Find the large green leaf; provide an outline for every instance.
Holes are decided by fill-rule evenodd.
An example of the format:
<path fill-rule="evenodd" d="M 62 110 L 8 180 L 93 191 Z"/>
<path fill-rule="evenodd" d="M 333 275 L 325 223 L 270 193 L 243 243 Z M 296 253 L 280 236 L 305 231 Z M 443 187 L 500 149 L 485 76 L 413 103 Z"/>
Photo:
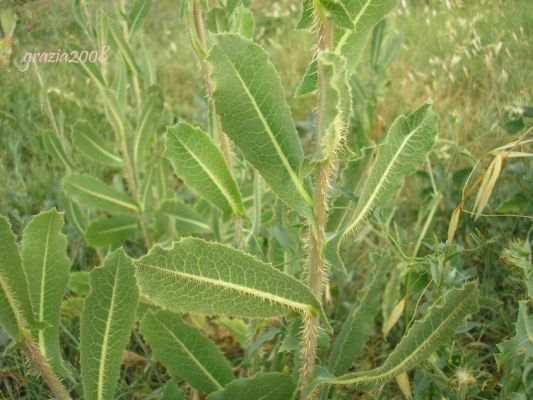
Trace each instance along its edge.
<path fill-rule="evenodd" d="M 62 215 L 54 209 L 35 216 L 24 230 L 22 242 L 22 255 L 24 271 L 27 277 L 30 297 L 37 320 L 45 323 L 43 327 L 31 329 L 35 341 L 43 355 L 49 362 L 55 371 L 64 375 L 66 371 L 63 365 L 59 343 L 60 306 L 68 284 L 70 263 L 67 254 L 67 241 L 65 235 L 61 232 L 64 224 Z"/>
<path fill-rule="evenodd" d="M 0 216 L 0 325 L 15 341 L 20 342 L 24 341 L 28 336 L 29 323 L 34 320 L 31 302 L 28 289 L 27 279 L 23 269 L 21 259 L 17 245 L 15 236 L 11 230 L 11 226 L 8 220 L 4 216 Z"/>
<path fill-rule="evenodd" d="M 212 79 L 215 84 L 214 98 L 217 112 L 220 118 L 224 131 L 240 149 L 246 158 L 259 172 L 277 195 L 292 208 L 311 219 L 313 215 L 311 210 L 312 200 L 308 190 L 298 175 L 303 159 L 303 153 L 279 77 L 273 66 L 268 59 L 267 53 L 258 45 L 247 39 L 231 34 L 216 35 L 215 44 L 208 57 L 208 61 L 212 66 Z"/>
<path fill-rule="evenodd" d="M 100 248 L 101 247 L 106 247 L 112 244 L 125 242 L 129 238 L 133 238 L 139 230 L 139 222 L 136 217 L 123 215 L 111 216 L 106 216 L 105 215 L 97 218 L 89 223 L 85 232 L 85 237 L 89 245 Z"/>
<path fill-rule="evenodd" d="M 210 400 L 289 400 L 293 399 L 296 389 L 296 385 L 290 375 L 277 372 L 267 373 L 261 372 L 250 378 L 237 379 L 227 385 L 225 389 L 210 394 L 206 399 Z"/>
<path fill-rule="evenodd" d="M 81 317 L 80 340 L 80 359 L 84 396 L 86 400 L 98 400 L 113 399 L 117 380 L 119 375 L 123 352 L 128 341 L 135 317 L 139 295 L 132 262 L 121 248 L 106 256 L 103 267 L 97 267 L 90 273 L 90 280 L 91 292 L 85 300 L 83 312 Z"/>
<path fill-rule="evenodd" d="M 66 195 L 73 198 L 82 206 L 87 208 L 119 214 L 129 214 L 139 212 L 139 207 L 135 201 L 127 195 L 109 186 L 95 177 L 85 175 L 74 174 L 64 177 L 62 184 L 62 188 Z"/>
<path fill-rule="evenodd" d="M 353 72 L 359 62 L 373 27 L 391 11 L 397 4 L 399 0 L 349 0 L 344 3 L 345 7 L 352 19 L 353 25 L 353 29 L 347 29 L 337 28 L 335 34 L 335 51 L 345 56 L 348 64 L 348 69 L 349 73 Z"/>
<path fill-rule="evenodd" d="M 386 204 L 403 184 L 405 177 L 415 172 L 419 165 L 425 161 L 427 154 L 433 146 L 437 130 L 438 118 L 435 113 L 431 110 L 430 103 L 426 103 L 416 110 L 406 116 L 401 116 L 395 120 L 383 142 L 378 146 L 377 155 L 359 195 L 358 203 L 352 203 L 344 216 L 342 224 L 336 232 L 329 233 L 331 236 L 326 246 L 326 258 L 335 266 L 342 269 L 343 265 L 338 254 L 338 247 L 346 234 L 357 229 L 364 223 L 375 208 Z"/>
<path fill-rule="evenodd" d="M 202 392 L 207 393 L 222 389 L 226 384 L 234 379 L 230 365 L 216 345 L 202 333 L 199 329 L 188 324 L 178 314 L 161 310 L 155 313 L 148 311 L 144 316 L 141 322 L 141 331 L 145 339 L 150 343 L 155 359 L 163 363 L 172 375 L 183 378 L 194 388 Z"/>
<path fill-rule="evenodd" d="M 221 151 L 205 132 L 186 123 L 180 123 L 174 127 L 168 129 L 164 155 L 172 164 L 177 175 L 191 188 L 200 194 L 211 203 L 227 214 L 242 215 L 244 211 L 241 197 L 236 183 L 230 172 L 227 164 Z"/>
<path fill-rule="evenodd" d="M 328 362 L 328 370 L 337 376 L 346 372 L 353 363 L 356 356 L 361 350 L 372 331 L 374 320 L 380 309 L 381 301 L 381 292 L 383 291 L 387 278 L 387 269 L 390 265 L 390 258 L 386 256 L 382 256 L 378 259 L 373 261 L 375 268 L 373 271 L 368 285 L 364 291 L 357 306 L 350 312 L 345 321 L 340 332 L 335 341 Z"/>
<path fill-rule="evenodd" d="M 298 312 L 324 315 L 320 304 L 306 285 L 292 277 L 245 253 L 218 243 L 211 243 L 197 238 L 184 238 L 167 249 L 157 246 L 151 249 L 149 253 L 137 261 L 137 276 L 142 294 L 160 307 L 178 312 L 194 312 L 209 315 L 225 315 L 256 318 L 266 318 L 283 315 L 293 310 Z"/>
<path fill-rule="evenodd" d="M 370 371 L 363 371 L 344 375 L 340 377 L 317 378 L 307 389 L 310 393 L 318 385 L 326 384 L 347 386 L 357 390 L 369 390 L 380 386 L 393 379 L 397 376 L 410 370 L 423 361 L 441 346 L 446 343 L 467 315 L 476 311 L 479 291 L 475 283 L 466 283 L 462 288 L 449 291 L 443 296 L 442 301 L 431 306 L 424 318 L 414 323 L 407 333 L 381 366 Z"/>
<path fill-rule="evenodd" d="M 123 167 L 123 159 L 113 151 L 101 137 L 97 134 L 92 126 L 87 121 L 83 121 L 76 124 L 73 129 L 73 142 L 79 152 L 92 161 L 111 167 Z"/>
<path fill-rule="evenodd" d="M 135 165 L 138 170 L 142 169 L 143 161 L 143 156 L 149 144 L 150 139 L 156 132 L 163 111 L 164 103 L 164 97 L 162 89 L 159 86 L 155 85 L 148 88 L 144 97 L 143 111 L 137 124 L 133 149 L 133 154 Z"/>

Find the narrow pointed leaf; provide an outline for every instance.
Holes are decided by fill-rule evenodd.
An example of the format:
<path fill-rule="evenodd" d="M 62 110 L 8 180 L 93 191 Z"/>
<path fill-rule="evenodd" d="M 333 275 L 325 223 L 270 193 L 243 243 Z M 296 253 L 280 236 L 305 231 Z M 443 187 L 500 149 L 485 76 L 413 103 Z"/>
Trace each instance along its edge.
<path fill-rule="evenodd" d="M 230 364 L 215 344 L 202 333 L 199 329 L 188 324 L 178 314 L 161 310 L 155 313 L 148 311 L 144 316 L 141 322 L 141 332 L 152 348 L 154 358 L 164 364 L 171 375 L 185 379 L 194 389 L 207 393 L 222 389 L 225 385 L 234 380 Z"/>
<path fill-rule="evenodd" d="M 346 62 L 343 57 L 331 52 L 321 52 L 318 57 L 318 70 L 321 76 L 320 101 L 318 108 L 319 121 L 317 129 L 317 135 L 319 142 L 319 159 L 333 159 L 345 137 L 345 133 L 348 127 L 352 112 L 352 105 L 351 92 L 346 73 Z"/>
<path fill-rule="evenodd" d="M 130 238 L 133 238 L 139 230 L 139 222 L 136 217 L 123 215 L 118 215 L 114 216 L 101 216 L 90 222 L 85 232 L 86 239 L 89 245 L 99 248 L 104 248 L 110 245 L 123 242 Z"/>
<path fill-rule="evenodd" d="M 419 165 L 425 161 L 427 154 L 433 146 L 437 130 L 438 118 L 430 107 L 430 102 L 422 106 L 408 115 L 397 118 L 391 127 L 385 139 L 377 148 L 377 155 L 359 196 L 358 202 L 351 205 L 343 220 L 343 224 L 326 245 L 326 257 L 333 265 L 342 269 L 342 262 L 338 254 L 338 248 L 342 239 L 349 232 L 356 230 L 361 226 L 376 207 L 385 205 L 403 184 L 405 177 L 415 172 Z"/>
<path fill-rule="evenodd" d="M 72 174 L 65 177 L 63 180 L 62 188 L 66 195 L 76 200 L 82 206 L 87 208 L 119 214 L 135 213 L 139 212 L 139 208 L 135 201 L 125 194 L 109 186 L 98 179 L 91 176 L 85 175 Z"/>
<path fill-rule="evenodd" d="M 118 50 L 124 58 L 129 69 L 136 74 L 140 76 L 141 72 L 136 62 L 132 51 L 130 46 L 127 42 L 122 32 L 113 20 L 108 20 L 108 26 L 111 38 L 112 38 L 115 45 Z"/>
<path fill-rule="evenodd" d="M 17 342 L 21 342 L 27 338 L 31 321 L 34 321 L 32 306 L 29 294 L 27 280 L 22 265 L 21 259 L 17 245 L 15 236 L 11 230 L 11 226 L 7 218 L 0 216 L 0 326 L 6 332 Z"/>
<path fill-rule="evenodd" d="M 247 254 L 221 244 L 208 242 L 194 238 L 185 238 L 166 249 L 156 246 L 145 256 L 137 261 L 137 275 L 142 294 L 162 308 L 178 312 L 193 312 L 209 315 L 224 315 L 255 318 L 266 318 L 283 315 L 292 310 L 300 312 L 324 315 L 321 306 L 308 287 L 298 280 Z"/>
<path fill-rule="evenodd" d="M 88 122 L 84 121 L 75 125 L 73 129 L 73 142 L 79 152 L 89 159 L 100 164 L 112 167 L 123 167 L 123 160 L 113 149 L 108 146 L 104 139 L 101 138 L 91 125 Z"/>
<path fill-rule="evenodd" d="M 185 123 L 180 123 L 174 127 L 168 129 L 164 155 L 172 164 L 177 175 L 191 188 L 201 195 L 212 204 L 227 214 L 242 215 L 244 211 L 241 197 L 236 183 L 230 172 L 222 153 L 209 136 L 200 129 Z"/>
<path fill-rule="evenodd" d="M 349 73 L 353 72 L 359 62 L 373 27 L 389 13 L 397 4 L 399 0 L 352 0 L 345 3 L 345 9 L 349 12 L 352 19 L 353 28 L 347 29 L 337 28 L 335 34 L 336 38 L 335 43 L 335 51 L 345 56 L 348 63 L 348 69 Z"/>
<path fill-rule="evenodd" d="M 303 159 L 303 153 L 279 77 L 275 69 L 268 59 L 267 53 L 258 45 L 248 40 L 233 34 L 216 35 L 216 42 L 208 57 L 208 61 L 212 66 L 212 79 L 215 85 L 214 98 L 216 106 L 224 131 L 239 148 L 250 163 L 256 168 L 273 190 L 283 201 L 302 215 L 313 218 L 311 208 L 312 200 L 308 190 L 298 175 Z"/>
<path fill-rule="evenodd" d="M 346 372 L 354 362 L 355 358 L 362 349 L 372 331 L 374 320 L 380 309 L 381 301 L 381 294 L 384 288 L 387 278 L 387 269 L 390 265 L 390 258 L 386 256 L 382 256 L 374 262 L 376 268 L 374 269 L 368 285 L 363 294 L 357 306 L 350 312 L 343 325 L 341 330 L 334 343 L 333 348 L 328 361 L 328 368 L 334 375 L 338 376 Z"/>
<path fill-rule="evenodd" d="M 106 87 L 106 82 L 95 63 L 89 62 L 76 62 L 71 64 L 80 71 L 84 75 L 90 78 L 96 85 L 100 90 Z M 76 51 L 78 55 L 85 50 L 80 46 L 76 44 L 70 43 L 69 42 L 68 47 L 69 51 Z"/>
<path fill-rule="evenodd" d="M 131 11 L 128 16 L 127 19 L 129 35 L 132 36 L 139 30 L 142 24 L 148 15 L 153 4 L 153 0 L 136 0 L 133 4 Z"/>
<path fill-rule="evenodd" d="M 137 125 L 134 142 L 133 153 L 135 165 L 138 170 L 142 169 L 143 159 L 144 154 L 149 144 L 151 137 L 155 134 L 163 111 L 164 103 L 164 96 L 160 87 L 156 85 L 149 87 L 144 97 L 144 103 L 143 110 Z"/>
<path fill-rule="evenodd" d="M 317 88 L 317 70 L 318 62 L 316 56 L 314 56 L 304 73 L 304 75 L 295 92 L 294 97 L 298 97 L 310 93 L 314 92 Z"/>
<path fill-rule="evenodd" d="M 113 399 L 122 359 L 123 351 L 128 341 L 135 317 L 135 313 L 139 296 L 132 261 L 121 248 L 107 256 L 102 267 L 95 268 L 90 275 L 91 292 L 86 299 L 81 318 L 80 339 L 81 372 L 85 400 L 100 400 Z"/>
<path fill-rule="evenodd" d="M 452 290 L 445 294 L 441 302 L 430 307 L 425 317 L 414 323 L 407 333 L 381 366 L 373 370 L 347 374 L 337 378 L 319 378 L 307 388 L 308 393 L 312 391 L 315 386 L 324 384 L 348 386 L 357 390 L 369 390 L 378 387 L 413 368 L 424 360 L 452 337 L 456 329 L 463 321 L 467 315 L 476 311 L 479 291 L 475 283 L 467 283 L 461 288 Z"/>
<path fill-rule="evenodd" d="M 45 134 L 43 139 L 44 145 L 50 154 L 54 157 L 64 166 L 67 171 L 74 170 L 73 164 L 67 155 L 64 148 L 62 144 L 58 138 L 53 131 L 49 130 Z"/>
<path fill-rule="evenodd" d="M 87 217 L 78 204 L 73 201 L 62 192 L 60 195 L 60 203 L 64 206 L 64 211 L 68 221 L 74 226 L 79 233 L 84 234 L 87 224 Z"/>
<path fill-rule="evenodd" d="M 206 400 L 232 400 L 236 399 L 243 400 L 293 400 L 296 389 L 296 385 L 290 375 L 285 374 L 278 372 L 274 372 L 268 373 L 260 372 L 251 378 L 243 378 L 235 380 L 227 385 L 225 389 L 210 394 Z"/>
<path fill-rule="evenodd" d="M 205 218 L 190 206 L 176 199 L 171 200 L 167 200 L 163 202 L 158 212 L 175 220 L 176 232 L 177 234 L 182 236 L 195 234 L 199 235 L 211 233 L 211 228 L 207 219 Z"/>
<path fill-rule="evenodd" d="M 67 373 L 63 365 L 59 343 L 60 307 L 68 284 L 70 263 L 67 257 L 67 241 L 65 236 L 62 232 L 63 224 L 63 216 L 53 209 L 35 216 L 24 230 L 22 241 L 22 252 L 23 266 L 28 282 L 30 297 L 37 320 L 47 325 L 38 329 L 32 328 L 32 335 L 41 352 L 56 372 L 63 375 Z"/>

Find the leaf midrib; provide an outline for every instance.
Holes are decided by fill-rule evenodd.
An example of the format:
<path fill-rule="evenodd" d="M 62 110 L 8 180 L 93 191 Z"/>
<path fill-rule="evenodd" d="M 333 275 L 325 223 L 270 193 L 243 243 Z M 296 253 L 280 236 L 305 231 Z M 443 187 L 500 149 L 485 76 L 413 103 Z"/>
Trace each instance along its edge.
<path fill-rule="evenodd" d="M 236 76 L 240 82 L 245 92 L 249 98 L 273 145 L 290 177 L 297 189 L 308 205 L 312 205 L 312 200 L 309 194 L 302 185 L 299 179 L 290 165 L 288 160 L 283 152 L 262 112 L 246 84 L 241 75 L 222 46 L 219 47 L 234 71 Z"/>
<path fill-rule="evenodd" d="M 370 197 L 361 210 L 354 221 L 345 232 L 348 232 L 354 229 L 356 229 L 361 222 L 366 216 L 368 212 L 372 209 L 374 201 L 379 194 L 383 186 L 386 182 L 388 180 L 388 176 L 391 170 L 395 165 L 403 150 L 413 135 L 415 135 L 418 131 L 423 125 L 425 121 L 422 121 L 411 133 L 404 138 L 401 144 L 391 160 L 387 166 L 385 171 L 376 185 L 373 190 Z"/>
<path fill-rule="evenodd" d="M 189 357 L 214 384 L 218 390 L 223 389 L 224 386 L 214 377 L 188 349 L 182 341 L 180 341 L 170 329 L 156 317 L 157 321 L 161 323 L 160 324 L 181 347 L 184 351 Z"/>
<path fill-rule="evenodd" d="M 71 182 L 67 183 L 83 192 L 87 193 L 116 204 L 135 211 L 135 212 L 139 212 L 139 208 L 135 205 L 128 203 L 125 202 L 112 197 L 107 196 L 98 192 L 95 192 L 75 184 Z"/>
<path fill-rule="evenodd" d="M 93 140 L 90 136 L 85 134 L 84 132 L 80 132 L 81 135 L 85 137 L 85 139 L 89 142 L 95 147 L 103 154 L 107 157 L 118 163 L 122 164 L 123 160 L 119 157 L 109 151 Z"/>
<path fill-rule="evenodd" d="M 212 173 L 209 169 L 203 162 L 200 158 L 197 157 L 194 153 L 181 138 L 180 139 L 176 133 L 174 133 L 174 137 L 180 142 L 183 147 L 189 154 L 199 165 L 213 182 L 218 189 L 226 200 L 234 214 L 239 215 L 240 213 L 240 208 L 233 197 L 227 191 L 223 184 L 220 182 L 219 177 Z"/>
<path fill-rule="evenodd" d="M 349 36 L 356 31 L 359 21 L 366 11 L 372 0 L 367 0 L 365 4 L 358 14 L 357 15 L 353 22 L 353 29 L 349 30 L 346 30 L 345 32 L 339 41 L 335 49 L 336 52 L 340 52 L 341 49 L 344 45 Z"/>
<path fill-rule="evenodd" d="M 243 293 L 251 295 L 264 301 L 271 301 L 288 307 L 294 309 L 298 309 L 307 312 L 312 312 L 316 310 L 312 305 L 298 302 L 270 293 L 233 283 L 198 275 L 195 275 L 180 271 L 166 269 L 157 266 L 144 263 L 138 265 L 154 269 L 163 274 L 169 274 L 199 282 L 234 290 Z"/>
<path fill-rule="evenodd" d="M 48 256 L 48 252 L 51 230 L 52 224 L 52 220 L 50 217 L 45 242 L 41 279 L 40 285 L 39 312 L 39 322 L 43 322 L 44 320 L 45 289 L 47 266 Z M 47 358 L 44 333 L 44 328 L 38 330 L 39 342 L 39 347 L 45 358 Z"/>
<path fill-rule="evenodd" d="M 103 339 L 99 363 L 98 379 L 97 398 L 101 400 L 103 399 L 104 385 L 104 379 L 106 359 L 109 336 L 110 329 L 112 322 L 114 311 L 115 303 L 116 291 L 118 284 L 118 276 L 120 268 L 120 257 L 117 261 L 117 265 L 115 274 L 113 287 L 111 299 L 108 316 L 106 320 L 106 326 Z"/>
<path fill-rule="evenodd" d="M 355 385 L 362 381 L 377 381 L 377 382 L 390 376 L 394 376 L 394 373 L 400 369 L 412 359 L 419 351 L 419 349 L 423 347 L 432 340 L 434 336 L 437 336 L 443 326 L 448 324 L 448 321 L 455 319 L 457 314 L 459 314 L 467 304 L 470 299 L 470 296 L 465 296 L 458 306 L 439 324 L 437 329 L 434 329 L 430 335 L 425 339 L 421 345 L 417 345 L 416 350 L 412 352 L 398 364 L 382 373 L 377 375 L 370 375 L 372 371 L 369 371 L 369 375 L 357 377 L 352 380 L 334 380 L 328 383 L 347 384 L 351 384 Z M 378 371 L 383 369 L 383 365 L 375 369 L 374 371 Z"/>

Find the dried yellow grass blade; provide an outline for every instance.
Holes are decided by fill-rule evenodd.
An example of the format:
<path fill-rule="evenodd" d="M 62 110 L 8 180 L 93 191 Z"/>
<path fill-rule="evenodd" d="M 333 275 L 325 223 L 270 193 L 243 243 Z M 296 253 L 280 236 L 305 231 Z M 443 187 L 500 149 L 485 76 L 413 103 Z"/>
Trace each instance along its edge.
<path fill-rule="evenodd" d="M 412 398 L 412 394 L 411 394 L 409 378 L 406 372 L 401 374 L 396 376 L 395 380 L 399 387 L 402 393 L 407 400 L 411 400 Z"/>
<path fill-rule="evenodd" d="M 502 154 L 497 154 L 489 166 L 489 167 L 483 178 L 475 201 L 474 208 L 475 220 L 477 220 L 487 205 L 497 180 L 501 172 L 503 158 Z"/>
<path fill-rule="evenodd" d="M 386 337 L 389 332 L 394 326 L 398 321 L 402 314 L 405 307 L 405 298 L 402 298 L 396 305 L 393 309 L 390 316 L 389 317 L 384 326 L 383 331 L 384 336 Z"/>

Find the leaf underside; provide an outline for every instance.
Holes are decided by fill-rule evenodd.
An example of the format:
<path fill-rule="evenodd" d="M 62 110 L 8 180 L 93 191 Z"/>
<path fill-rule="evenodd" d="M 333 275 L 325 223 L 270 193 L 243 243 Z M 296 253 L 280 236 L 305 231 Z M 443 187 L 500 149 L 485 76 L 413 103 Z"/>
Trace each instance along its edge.
<path fill-rule="evenodd" d="M 106 256 L 103 267 L 97 267 L 90 274 L 90 283 L 91 291 L 86 299 L 81 318 L 80 339 L 80 359 L 84 398 L 88 400 L 104 400 L 114 398 L 114 394 L 122 360 L 123 351 L 128 341 L 135 317 L 139 295 L 132 262 L 121 248 Z"/>
<path fill-rule="evenodd" d="M 206 315 L 224 315 L 255 318 L 266 318 L 283 315 L 293 310 L 303 313 L 323 314 L 322 308 L 307 286 L 289 275 L 245 253 L 218 243 L 211 243 L 197 238 L 185 238 L 175 242 L 171 248 L 154 247 L 148 254 L 137 261 L 137 276 L 142 294 L 162 308 L 177 312 L 194 312 Z"/>
<path fill-rule="evenodd" d="M 260 372 L 250 378 L 243 378 L 235 380 L 228 384 L 224 390 L 218 391 L 210 394 L 206 399 L 210 400 L 289 400 L 293 399 L 296 388 L 296 385 L 291 376 L 277 372 L 266 373 Z"/>
<path fill-rule="evenodd" d="M 143 318 L 141 324 L 141 331 L 144 337 L 151 345 L 154 356 L 158 361 L 162 362 L 173 376 L 182 377 L 195 389 L 205 393 L 210 393 L 221 389 L 228 383 L 234 379 L 230 365 L 216 345 L 204 335 L 199 329 L 188 324 L 177 314 L 168 311 L 160 310 L 155 313 L 148 311 Z"/>

